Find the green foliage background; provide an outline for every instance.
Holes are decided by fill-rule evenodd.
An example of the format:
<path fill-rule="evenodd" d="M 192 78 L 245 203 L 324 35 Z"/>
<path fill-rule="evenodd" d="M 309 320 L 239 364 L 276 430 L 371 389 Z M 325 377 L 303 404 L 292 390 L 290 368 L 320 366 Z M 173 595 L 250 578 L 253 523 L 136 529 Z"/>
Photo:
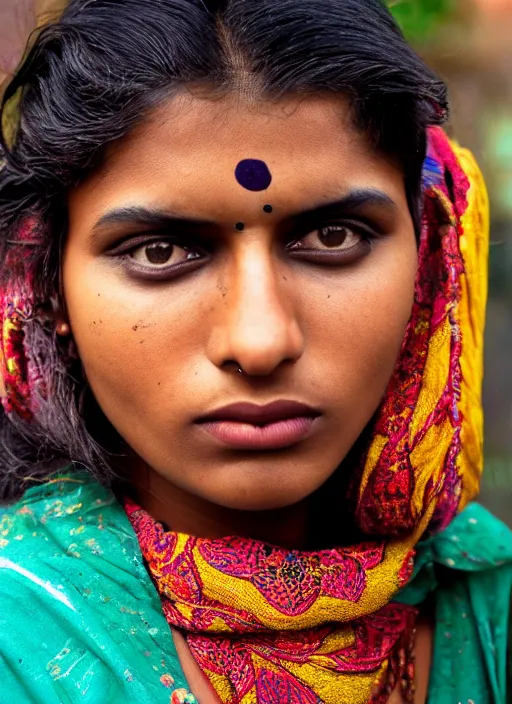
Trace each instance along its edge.
<path fill-rule="evenodd" d="M 448 16 L 453 9 L 455 4 L 455 0 L 387 0 L 387 3 L 402 28 L 408 39 L 414 42 L 421 42 L 427 40 L 432 34 L 443 20 Z"/>

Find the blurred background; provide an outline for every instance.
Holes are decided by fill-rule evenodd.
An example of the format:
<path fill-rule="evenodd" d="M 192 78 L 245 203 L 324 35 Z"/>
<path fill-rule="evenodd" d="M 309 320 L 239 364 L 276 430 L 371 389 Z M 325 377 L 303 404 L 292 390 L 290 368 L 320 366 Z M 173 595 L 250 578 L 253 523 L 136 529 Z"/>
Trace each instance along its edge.
<path fill-rule="evenodd" d="M 390 7 L 417 51 L 449 85 L 452 113 L 449 129 L 451 135 L 474 152 L 484 173 L 489 190 L 492 216 L 490 271 L 490 294 L 486 340 L 486 371 L 484 389 L 486 429 L 486 464 L 481 501 L 512 526 L 512 0 L 387 0 Z"/>

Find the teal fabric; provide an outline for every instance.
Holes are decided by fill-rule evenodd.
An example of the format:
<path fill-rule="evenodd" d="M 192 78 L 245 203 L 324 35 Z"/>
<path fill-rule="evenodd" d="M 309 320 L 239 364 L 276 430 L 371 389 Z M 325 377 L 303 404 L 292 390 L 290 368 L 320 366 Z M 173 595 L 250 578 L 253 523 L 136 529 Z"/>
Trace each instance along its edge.
<path fill-rule="evenodd" d="M 142 704 L 192 704 L 196 701 L 188 689 L 158 595 L 146 571 L 135 534 L 123 510 L 112 493 L 96 483 L 87 472 L 67 474 L 28 491 L 18 504 L 0 509 L 0 704 L 116 704 L 127 701 Z M 437 606 L 437 622 L 429 704 L 505 704 L 506 639 L 512 578 L 512 532 L 482 508 L 473 504 L 441 535 L 424 542 L 418 549 L 414 579 L 398 598 L 405 603 L 420 604 L 433 592 Z"/>
<path fill-rule="evenodd" d="M 512 587 L 512 531 L 480 505 L 472 504 L 456 518 L 444 532 L 419 545 L 415 562 L 415 576 L 397 600 L 412 605 L 422 604 L 432 592 L 435 597 L 436 628 L 434 642 L 434 656 L 428 700 L 429 704 L 503 704 L 507 702 L 506 682 L 508 633 Z"/>
<path fill-rule="evenodd" d="M 85 474 L 72 474 L 61 480 L 30 489 L 19 503 L 6 509 L 0 507 L 0 704 L 119 704 L 126 702 L 141 704 L 191 704 L 197 701 L 188 691 L 169 628 L 161 609 L 160 599 L 145 569 L 136 537 L 125 513 L 112 494 Z"/>

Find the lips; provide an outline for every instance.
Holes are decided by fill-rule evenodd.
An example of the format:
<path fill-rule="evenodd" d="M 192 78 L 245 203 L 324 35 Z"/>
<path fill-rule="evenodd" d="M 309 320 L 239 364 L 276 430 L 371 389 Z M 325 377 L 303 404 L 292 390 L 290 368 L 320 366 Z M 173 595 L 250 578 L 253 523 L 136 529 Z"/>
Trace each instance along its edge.
<path fill-rule="evenodd" d="M 315 424 L 317 418 L 321 415 L 319 411 L 305 404 L 293 401 L 279 401 L 263 406 L 247 403 L 233 404 L 217 410 L 199 419 L 198 424 L 217 440 L 236 449 L 249 450 L 276 450 L 293 446 L 308 436 Z"/>
<path fill-rule="evenodd" d="M 319 411 L 305 404 L 293 401 L 288 401 L 284 400 L 275 402 L 262 406 L 249 403 L 241 403 L 233 404 L 217 410 L 201 418 L 199 422 L 216 421 L 222 420 L 231 421 L 256 425 L 265 425 L 288 419 L 300 417 L 308 417 L 313 418 L 320 415 Z"/>

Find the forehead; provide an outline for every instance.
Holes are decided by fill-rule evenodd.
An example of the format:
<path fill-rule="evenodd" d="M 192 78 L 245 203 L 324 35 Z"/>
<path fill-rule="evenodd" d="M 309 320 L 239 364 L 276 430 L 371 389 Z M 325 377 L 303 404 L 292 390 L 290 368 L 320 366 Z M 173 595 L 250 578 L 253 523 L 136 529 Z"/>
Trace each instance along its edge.
<path fill-rule="evenodd" d="M 355 188 L 376 188 L 388 193 L 400 206 L 401 198 L 406 206 L 402 174 L 399 168 L 370 145 L 365 134 L 355 129 L 348 101 L 340 97 L 290 98 L 275 102 L 245 103 L 233 97 L 215 99 L 183 94 L 158 107 L 128 136 L 110 148 L 100 169 L 78 189 L 80 196 L 90 200 L 89 206 L 98 210 L 132 201 L 156 206 L 172 202 L 173 209 L 199 216 L 204 205 L 209 215 L 221 217 L 227 208 L 246 207 L 268 201 L 277 207 L 294 209 L 334 198 Z M 240 163 L 252 160 L 265 164 L 271 174 L 268 187 L 259 193 L 250 193 L 236 173 Z"/>

